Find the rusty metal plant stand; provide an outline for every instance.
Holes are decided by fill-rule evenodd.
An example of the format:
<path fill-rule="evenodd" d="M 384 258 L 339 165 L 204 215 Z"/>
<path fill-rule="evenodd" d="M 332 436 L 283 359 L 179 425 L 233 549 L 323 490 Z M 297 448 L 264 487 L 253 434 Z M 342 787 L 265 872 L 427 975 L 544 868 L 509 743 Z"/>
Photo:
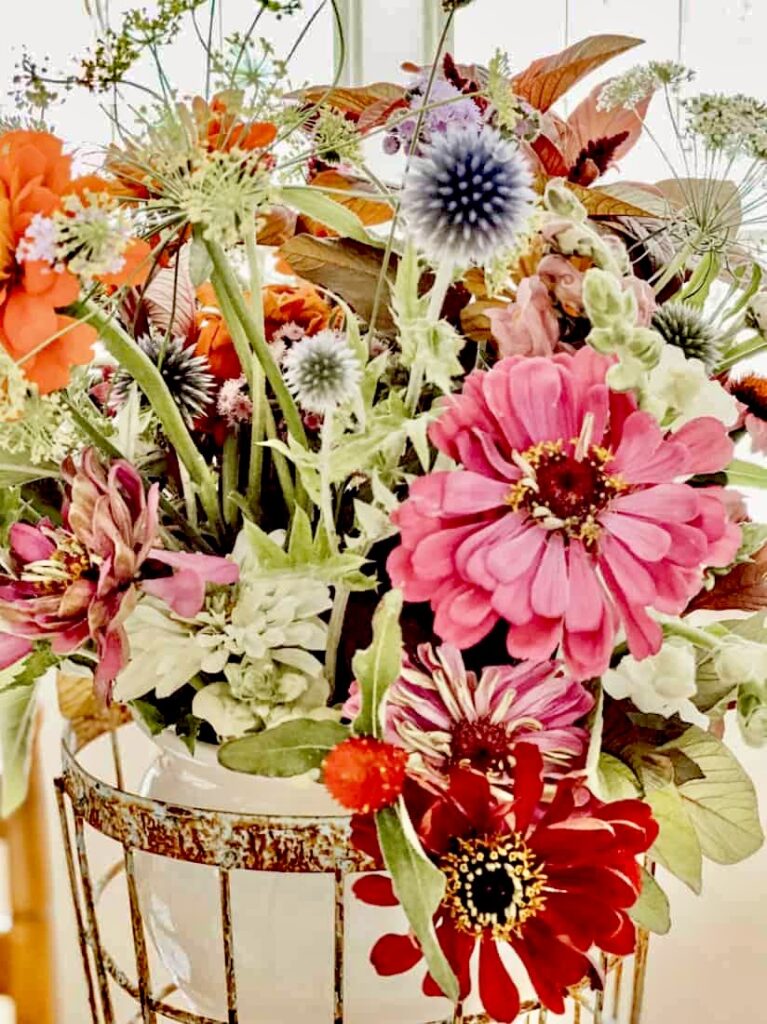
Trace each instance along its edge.
<path fill-rule="evenodd" d="M 63 772 L 55 782 L 66 857 L 93 1024 L 116 1024 L 112 985 L 126 993 L 138 1006 L 128 1024 L 156 1024 L 164 1020 L 188 1024 L 251 1024 L 238 1011 L 230 880 L 232 870 L 333 874 L 335 878 L 335 1024 L 343 1023 L 344 898 L 346 875 L 372 869 L 369 859 L 351 845 L 349 826 L 344 819 L 273 817 L 203 810 L 168 804 L 124 792 L 116 723 L 105 719 L 100 732 L 110 732 L 116 786 L 96 778 L 83 768 L 77 756 L 96 737 L 97 729 L 69 731 L 63 742 Z M 150 975 L 150 959 L 135 870 L 135 853 L 146 853 L 207 866 L 218 873 L 223 937 L 222 957 L 225 969 L 227 1013 L 225 1020 L 203 1016 L 170 1004 L 167 1000 L 176 990 L 172 984 L 155 991 Z M 633 965 L 630 998 L 624 989 L 625 966 L 621 960 L 603 958 L 606 991 L 594 993 L 584 986 L 572 990 L 569 1021 L 573 1024 L 640 1024 L 647 955 L 647 935 L 641 932 Z M 136 965 L 135 981 L 119 967 L 100 939 L 98 903 L 108 885 L 124 871 L 127 887 Z M 93 878 L 85 838 L 85 825 L 121 846 L 121 858 L 100 879 Z M 520 1020 L 525 1024 L 546 1024 L 548 1013 L 537 1004 L 526 1003 Z M 464 1015 L 459 1009 L 449 1024 L 483 1024 L 487 1017 Z M 624 1004 L 629 1016 L 618 1016 Z"/>

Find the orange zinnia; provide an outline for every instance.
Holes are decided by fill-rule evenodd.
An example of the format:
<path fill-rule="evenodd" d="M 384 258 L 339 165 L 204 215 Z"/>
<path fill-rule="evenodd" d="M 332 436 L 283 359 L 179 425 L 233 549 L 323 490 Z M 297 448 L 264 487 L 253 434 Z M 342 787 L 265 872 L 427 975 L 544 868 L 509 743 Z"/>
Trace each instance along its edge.
<path fill-rule="evenodd" d="M 12 131 L 0 136 L 0 341 L 14 360 L 20 363 L 26 376 L 45 394 L 67 385 L 71 367 L 90 361 L 96 330 L 56 311 L 76 300 L 80 291 L 78 279 L 65 268 L 55 268 L 42 259 L 20 263 L 16 256 L 19 243 L 36 215 L 48 217 L 60 209 L 62 196 L 71 190 L 71 158 L 63 154 L 61 141 L 46 132 Z"/>

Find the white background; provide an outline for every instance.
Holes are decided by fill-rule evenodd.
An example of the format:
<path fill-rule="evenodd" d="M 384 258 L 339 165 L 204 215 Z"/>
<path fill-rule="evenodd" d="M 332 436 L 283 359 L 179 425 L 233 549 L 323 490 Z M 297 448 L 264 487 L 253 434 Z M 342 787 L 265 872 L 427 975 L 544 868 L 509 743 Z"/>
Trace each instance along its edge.
<path fill-rule="evenodd" d="M 617 70 L 643 58 L 679 58 L 698 69 L 700 88 L 749 92 L 766 98 L 765 45 L 767 38 L 767 0 L 499 0 L 478 0 L 456 18 L 455 49 L 458 58 L 482 62 L 499 46 L 508 51 L 514 67 L 523 68 L 530 60 L 596 31 L 638 35 L 648 40 L 641 57 L 631 53 L 613 65 Z M 674 922 L 671 935 L 652 944 L 645 1024 L 762 1024 L 767 1018 L 764 981 L 767 958 L 767 854 L 763 853 L 734 868 L 707 867 L 702 899 L 669 880 Z M 80 0 L 5 0 L 3 7 L 3 47 L 0 56 L 0 88 L 12 76 L 14 60 L 23 42 L 60 65 L 88 39 L 88 24 Z M 341 6 L 362 16 L 362 59 L 370 80 L 395 76 L 400 60 L 423 60 L 424 38 L 422 0 L 344 0 Z M 57 841 L 52 839 L 52 860 L 57 881 L 54 911 L 61 952 L 57 1024 L 84 1024 L 86 1013 Z M 73 96 L 55 120 L 62 135 L 91 151 L 108 140 L 108 126 L 92 100 Z M 333 35 L 329 17 L 322 14 L 293 71 L 297 80 L 328 81 L 333 62 Z M 191 90 L 197 87 L 197 54 L 191 36 L 183 38 L 167 69 L 170 76 Z M 646 145 L 633 156 L 624 173 L 649 179 L 666 175 L 653 148 Z M 736 736 L 730 739 L 759 785 L 767 808 L 767 753 L 743 750 Z M 254 9 L 251 0 L 225 0 L 226 21 L 233 24 Z M 52 774 L 55 770 L 57 725 L 50 719 L 45 758 Z M 281 47 L 291 37 L 296 25 L 270 23 L 268 33 Z M 767 517 L 767 504 L 754 496 L 754 515 Z M 320 0 L 306 0 L 305 9 L 314 10 Z"/>

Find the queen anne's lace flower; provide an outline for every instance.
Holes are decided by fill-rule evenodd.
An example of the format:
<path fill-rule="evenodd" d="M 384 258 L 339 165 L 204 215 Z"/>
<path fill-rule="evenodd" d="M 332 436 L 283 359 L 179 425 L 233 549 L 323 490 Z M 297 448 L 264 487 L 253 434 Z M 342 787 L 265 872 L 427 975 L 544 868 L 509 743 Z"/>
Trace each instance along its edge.
<path fill-rule="evenodd" d="M 633 109 L 650 96 L 659 88 L 663 87 L 677 89 L 684 83 L 690 81 L 694 76 L 694 72 L 679 63 L 671 61 L 660 62 L 652 61 L 645 65 L 636 65 L 621 75 L 609 80 L 600 91 L 597 108 L 603 112 L 619 108 Z"/>

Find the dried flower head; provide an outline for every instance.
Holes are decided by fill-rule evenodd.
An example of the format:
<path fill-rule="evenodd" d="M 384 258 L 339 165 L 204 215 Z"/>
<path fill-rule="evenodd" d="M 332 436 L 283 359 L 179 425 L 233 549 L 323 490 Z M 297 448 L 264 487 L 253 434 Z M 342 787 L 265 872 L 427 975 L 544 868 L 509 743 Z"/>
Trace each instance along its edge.
<path fill-rule="evenodd" d="M 479 133 L 468 131 L 454 132 L 440 138 L 420 157 L 413 161 L 403 189 L 402 207 L 414 240 L 433 262 L 448 260 L 459 264 L 484 263 L 500 248 L 511 245 L 530 214 L 534 197 L 531 173 L 523 157 L 493 129 L 485 128 Z"/>
<path fill-rule="evenodd" d="M 283 361 L 284 372 L 287 385 L 305 411 L 322 414 L 327 413 L 353 398 L 357 391 L 361 377 L 361 366 L 342 333 L 334 330 L 324 330 L 313 336 L 305 338 L 292 346 Z"/>
<path fill-rule="evenodd" d="M 330 793 L 341 805 L 355 812 L 367 814 L 373 813 L 393 804 L 401 794 L 404 786 L 408 756 L 405 750 L 383 741 L 366 736 L 350 738 L 337 745 L 329 754 L 323 763 L 323 779 Z"/>

